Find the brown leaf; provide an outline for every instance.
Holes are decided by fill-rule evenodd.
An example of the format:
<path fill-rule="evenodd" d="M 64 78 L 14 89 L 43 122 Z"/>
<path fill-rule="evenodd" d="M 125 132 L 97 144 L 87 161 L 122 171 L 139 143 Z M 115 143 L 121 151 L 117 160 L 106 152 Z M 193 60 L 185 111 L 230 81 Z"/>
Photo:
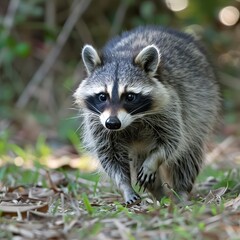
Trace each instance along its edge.
<path fill-rule="evenodd" d="M 45 221 L 50 221 L 50 220 L 55 218 L 55 216 L 50 215 L 46 212 L 34 211 L 29 211 L 28 218 L 29 221 L 35 220 L 36 221 L 44 220 Z"/>
<path fill-rule="evenodd" d="M 61 181 L 62 183 L 65 179 L 64 175 L 60 173 L 56 172 L 50 173 L 48 170 L 46 173 L 46 178 L 48 179 L 49 187 L 55 192 L 59 192 L 63 191 L 61 189 L 57 187 L 57 184 L 60 184 Z"/>
<path fill-rule="evenodd" d="M 24 196 L 28 196 L 29 192 L 29 189 L 24 186 L 16 186 L 18 187 L 10 188 L 9 191 L 15 192 L 13 193 L 17 193 L 23 197 Z"/>
<path fill-rule="evenodd" d="M 7 192 L 9 193 L 5 193 L 0 199 L 2 201 L 6 201 L 19 200 L 20 199 L 20 195 L 18 193 L 12 192 Z"/>
<path fill-rule="evenodd" d="M 47 173 L 51 179 L 52 183 L 56 185 L 57 186 L 64 184 L 66 184 L 66 179 L 65 175 L 61 172 L 53 171 L 49 172 L 49 170 Z"/>

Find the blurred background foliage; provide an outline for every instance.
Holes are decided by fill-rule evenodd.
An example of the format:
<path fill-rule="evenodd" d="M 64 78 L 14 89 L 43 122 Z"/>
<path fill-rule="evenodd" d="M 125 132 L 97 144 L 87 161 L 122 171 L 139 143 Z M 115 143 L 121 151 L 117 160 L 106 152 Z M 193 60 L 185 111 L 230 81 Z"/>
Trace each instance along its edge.
<path fill-rule="evenodd" d="M 81 49 L 86 42 L 92 44 L 100 49 L 109 38 L 124 31 L 140 25 L 153 24 L 168 26 L 194 34 L 203 41 L 209 50 L 219 73 L 223 99 L 223 119 L 220 130 L 223 136 L 240 134 L 240 22 L 239 18 L 240 0 L 113 0 L 16 0 L 0 0 L 0 134 L 7 129 L 9 133 L 18 144 L 32 143 L 36 144 L 40 134 L 49 141 L 56 139 L 76 143 L 75 133 L 79 127 L 79 119 L 71 96 L 85 74 L 80 57 Z"/>

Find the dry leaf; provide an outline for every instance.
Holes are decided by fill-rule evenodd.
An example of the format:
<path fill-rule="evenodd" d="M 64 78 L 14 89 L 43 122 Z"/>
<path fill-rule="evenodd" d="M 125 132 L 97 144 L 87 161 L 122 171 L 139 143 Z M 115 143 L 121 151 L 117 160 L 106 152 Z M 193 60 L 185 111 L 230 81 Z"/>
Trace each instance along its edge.
<path fill-rule="evenodd" d="M 8 192 L 6 193 L 1 197 L 0 198 L 1 201 L 6 201 L 19 200 L 20 198 L 20 197 L 19 193 L 15 192 Z"/>
<path fill-rule="evenodd" d="M 224 204 L 224 205 L 227 209 L 227 206 L 229 208 L 230 206 L 233 210 L 237 210 L 240 206 L 240 195 L 234 199 L 232 199 Z"/>
<path fill-rule="evenodd" d="M 221 188 L 214 190 L 210 190 L 209 194 L 206 197 L 204 202 L 206 203 L 204 204 L 209 204 L 214 203 L 219 204 L 221 202 L 221 198 L 224 194 L 226 192 L 227 188 L 221 187 Z"/>
<path fill-rule="evenodd" d="M 41 200 L 42 200 L 54 195 L 56 193 L 51 189 L 45 188 L 33 187 L 29 189 L 29 195 L 28 197 L 32 199 Z"/>
<path fill-rule="evenodd" d="M 64 185 L 66 184 L 66 178 L 64 174 L 62 172 L 52 171 L 51 172 L 47 171 L 46 175 L 51 179 L 51 183 L 55 185 L 55 186 Z"/>

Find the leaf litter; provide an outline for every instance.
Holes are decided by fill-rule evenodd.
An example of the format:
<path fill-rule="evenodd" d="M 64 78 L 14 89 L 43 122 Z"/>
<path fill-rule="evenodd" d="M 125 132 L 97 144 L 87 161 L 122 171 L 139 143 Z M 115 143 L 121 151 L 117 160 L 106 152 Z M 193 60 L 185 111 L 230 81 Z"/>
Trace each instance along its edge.
<path fill-rule="evenodd" d="M 220 168 L 227 169 L 224 165 L 224 158 L 226 154 L 223 147 L 227 144 L 223 144 L 213 151 L 212 158 L 208 159 L 211 169 L 204 173 L 203 180 L 197 183 L 191 197 L 190 201 L 184 202 L 177 205 L 173 203 L 170 198 L 164 198 L 159 202 L 154 202 L 146 193 L 140 194 L 144 197 L 142 203 L 136 206 L 126 207 L 121 203 L 122 198 L 113 185 L 108 181 L 99 181 L 99 177 L 91 173 L 85 175 L 81 171 L 72 169 L 72 167 L 65 169 L 66 164 L 60 168 L 47 171 L 43 168 L 34 169 L 38 174 L 38 180 L 33 184 L 23 184 L 12 176 L 0 177 L 0 239 L 100 239 L 198 239 L 223 240 L 228 239 L 240 239 L 240 197 L 238 185 L 240 181 L 240 174 L 237 155 L 233 155 L 235 160 L 230 163 L 235 166 L 230 172 L 224 171 Z M 17 169 L 17 178 L 26 174 L 24 167 Z M 226 141 L 229 149 L 230 143 Z"/>

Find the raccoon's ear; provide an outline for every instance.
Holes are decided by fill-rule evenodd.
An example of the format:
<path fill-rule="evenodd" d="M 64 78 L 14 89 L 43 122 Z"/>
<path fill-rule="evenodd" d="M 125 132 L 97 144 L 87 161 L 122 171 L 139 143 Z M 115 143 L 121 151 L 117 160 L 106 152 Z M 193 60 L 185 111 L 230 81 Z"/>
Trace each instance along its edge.
<path fill-rule="evenodd" d="M 161 55 L 158 48 L 154 45 L 149 45 L 141 50 L 140 53 L 136 56 L 134 60 L 136 64 L 140 65 L 148 74 L 153 75 L 155 74 L 159 65 L 160 61 Z"/>
<path fill-rule="evenodd" d="M 86 68 L 88 75 L 89 75 L 93 72 L 96 67 L 96 66 L 101 64 L 101 61 L 99 56 L 96 50 L 90 45 L 85 45 L 83 49 L 82 50 L 82 59 Z"/>

